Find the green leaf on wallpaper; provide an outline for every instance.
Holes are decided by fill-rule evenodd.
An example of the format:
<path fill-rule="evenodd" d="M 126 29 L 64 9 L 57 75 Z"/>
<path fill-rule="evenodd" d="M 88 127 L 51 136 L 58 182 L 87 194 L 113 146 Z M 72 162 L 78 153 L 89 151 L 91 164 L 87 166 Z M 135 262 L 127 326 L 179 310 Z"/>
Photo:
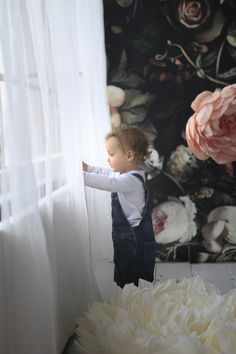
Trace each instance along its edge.
<path fill-rule="evenodd" d="M 139 51 L 146 54 L 151 52 L 154 53 L 158 52 L 160 45 L 162 48 L 163 44 L 163 39 L 164 37 L 163 28 L 158 26 L 156 21 L 150 22 L 147 26 L 142 29 L 142 32 L 135 36 L 129 37 L 126 41 L 127 44 L 133 47 Z"/>
<path fill-rule="evenodd" d="M 145 105 L 149 105 L 151 103 L 155 96 L 154 94 L 151 94 L 147 92 L 146 93 L 142 93 L 142 91 L 134 89 L 130 89 L 125 91 L 126 93 L 126 99 L 122 109 L 127 110 L 137 106 Z"/>
<path fill-rule="evenodd" d="M 224 192 L 220 191 L 216 192 L 215 191 L 213 199 L 214 205 L 234 205 L 234 198 L 230 195 Z"/>
<path fill-rule="evenodd" d="M 136 105 L 136 107 L 127 111 L 125 110 L 121 112 L 122 123 L 123 122 L 127 124 L 133 124 L 140 123 L 146 118 L 147 110 L 144 106 L 141 106 L 137 107 Z"/>
<path fill-rule="evenodd" d="M 236 23 L 233 23 L 230 27 L 228 31 L 227 37 L 226 37 L 228 42 L 231 46 L 236 47 Z"/>
<path fill-rule="evenodd" d="M 122 50 L 122 51 L 119 63 L 117 67 L 117 71 L 125 71 L 127 67 L 127 54 L 125 50 Z"/>
<path fill-rule="evenodd" d="M 195 62 L 195 63 L 197 67 L 197 68 L 201 68 L 202 64 L 202 54 L 199 54 L 196 59 Z"/>
<path fill-rule="evenodd" d="M 119 83 L 121 83 L 125 80 L 127 75 L 126 71 L 122 71 L 114 70 L 113 72 L 112 70 L 110 81 L 109 79 L 109 84 L 115 85 Z"/>
<path fill-rule="evenodd" d="M 219 76 L 220 79 L 232 79 L 236 77 L 236 67 L 234 67 L 229 70 L 223 73 L 220 73 Z"/>
<path fill-rule="evenodd" d="M 227 48 L 228 51 L 231 57 L 236 61 L 236 47 L 233 47 L 228 45 Z"/>
<path fill-rule="evenodd" d="M 127 62 L 127 55 L 125 50 L 123 50 L 121 54 L 120 60 L 118 65 L 116 69 L 111 72 L 111 78 L 110 83 L 113 84 L 121 82 L 126 77 L 127 73 L 126 74 Z"/>
<path fill-rule="evenodd" d="M 121 86 L 123 89 L 130 88 L 137 88 L 144 84 L 145 84 L 145 80 L 140 76 L 130 70 L 128 71 L 126 70 L 127 66 L 127 55 L 125 50 L 123 50 L 121 56 L 120 61 L 116 69 L 111 72 L 111 75 L 110 84 Z"/>
<path fill-rule="evenodd" d="M 201 78 L 204 78 L 205 76 L 205 74 L 203 69 L 198 69 L 196 72 L 197 76 Z"/>
<path fill-rule="evenodd" d="M 126 41 L 127 44 L 141 52 L 145 54 L 151 54 L 149 53 L 155 54 L 159 52 L 160 50 L 163 51 L 163 47 L 166 43 L 165 34 L 162 26 L 158 27 L 158 24 L 156 20 L 148 24 L 146 27 L 142 28 L 142 32 L 138 34 L 135 35 L 137 36 L 130 36 Z"/>
<path fill-rule="evenodd" d="M 141 86 L 139 85 L 143 85 L 145 84 L 145 80 L 140 76 L 135 73 L 131 72 L 128 72 L 127 75 L 125 82 L 130 88 L 136 88 Z"/>
<path fill-rule="evenodd" d="M 145 80 L 141 77 L 135 73 L 131 72 L 125 72 L 117 71 L 113 73 L 111 79 L 111 83 L 115 85 L 115 84 L 119 84 L 120 87 L 121 85 L 123 89 L 133 88 L 137 88 L 145 84 Z"/>
<path fill-rule="evenodd" d="M 211 65 L 215 64 L 217 56 L 217 51 L 213 50 L 206 54 L 200 54 L 201 56 L 201 67 L 206 68 L 210 67 Z"/>
<path fill-rule="evenodd" d="M 155 37 L 155 38 L 162 35 L 163 37 L 163 31 L 162 27 L 158 27 L 156 21 L 151 21 L 147 26 L 142 29 L 142 34 L 145 38 L 147 36 L 151 37 Z"/>
<path fill-rule="evenodd" d="M 151 51 L 152 53 L 158 51 L 158 42 L 157 38 L 149 37 L 147 38 L 141 38 L 128 40 L 125 42 L 131 46 L 144 54 L 149 54 Z"/>

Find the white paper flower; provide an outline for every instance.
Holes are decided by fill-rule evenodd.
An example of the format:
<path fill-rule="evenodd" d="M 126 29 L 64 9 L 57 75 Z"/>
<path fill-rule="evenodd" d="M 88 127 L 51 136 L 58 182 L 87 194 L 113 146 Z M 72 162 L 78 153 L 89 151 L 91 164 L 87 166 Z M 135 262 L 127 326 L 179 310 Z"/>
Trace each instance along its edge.
<path fill-rule="evenodd" d="M 79 319 L 78 335 L 80 340 L 79 349 L 80 354 L 180 354 L 184 353 L 189 354 L 234 354 L 236 347 L 236 290 L 232 290 L 229 294 L 222 296 L 214 286 L 206 283 L 199 277 L 184 279 L 179 283 L 174 280 L 169 280 L 155 287 L 150 284 L 147 288 L 136 287 L 132 284 L 126 285 L 123 290 L 118 287 L 115 296 L 106 303 L 95 302 L 83 317 Z"/>

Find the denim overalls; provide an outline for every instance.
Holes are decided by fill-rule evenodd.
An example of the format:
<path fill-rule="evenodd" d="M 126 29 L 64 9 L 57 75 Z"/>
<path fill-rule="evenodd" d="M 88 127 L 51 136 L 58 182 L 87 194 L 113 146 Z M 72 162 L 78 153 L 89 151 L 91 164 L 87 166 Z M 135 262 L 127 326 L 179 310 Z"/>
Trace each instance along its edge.
<path fill-rule="evenodd" d="M 136 227 L 132 227 L 127 220 L 122 209 L 117 193 L 112 193 L 112 235 L 114 250 L 114 280 L 118 286 L 123 288 L 125 284 L 133 283 L 138 287 L 138 280 L 141 278 L 151 282 L 153 281 L 153 277 L 155 262 L 155 242 L 151 215 L 151 211 L 148 192 L 143 178 L 138 174 L 133 173 L 133 175 L 141 181 L 146 192 L 145 195 L 145 204 L 140 224 Z"/>

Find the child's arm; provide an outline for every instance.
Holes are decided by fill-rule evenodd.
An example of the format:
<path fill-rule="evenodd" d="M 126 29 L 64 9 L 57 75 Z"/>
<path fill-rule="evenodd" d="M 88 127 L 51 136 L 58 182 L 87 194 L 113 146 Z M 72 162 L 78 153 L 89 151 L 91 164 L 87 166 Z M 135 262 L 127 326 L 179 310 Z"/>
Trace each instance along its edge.
<path fill-rule="evenodd" d="M 101 167 L 91 166 L 86 163 L 83 161 L 82 163 L 83 167 L 83 171 L 86 172 L 99 174 L 104 175 L 109 175 L 113 173 L 111 168 Z"/>
<path fill-rule="evenodd" d="M 121 174 L 112 172 L 110 175 L 100 174 L 94 173 L 84 172 L 84 178 L 85 184 L 86 186 L 106 191 L 115 192 L 133 192 L 140 188 L 141 188 L 142 191 L 142 184 L 136 177 L 131 174 Z"/>

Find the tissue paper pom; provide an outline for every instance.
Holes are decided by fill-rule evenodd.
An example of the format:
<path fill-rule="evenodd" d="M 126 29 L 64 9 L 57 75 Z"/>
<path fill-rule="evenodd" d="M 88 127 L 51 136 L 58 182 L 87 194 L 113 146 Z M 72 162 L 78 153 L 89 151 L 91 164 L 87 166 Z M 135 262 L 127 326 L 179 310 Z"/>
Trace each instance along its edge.
<path fill-rule="evenodd" d="M 155 287 L 149 283 L 145 288 L 136 287 L 132 284 L 126 285 L 123 289 L 117 288 L 116 296 L 107 303 L 95 302 L 89 310 L 79 321 L 78 334 L 80 342 L 79 349 L 81 354 L 182 354 L 184 350 L 186 354 L 234 354 L 236 347 L 236 290 L 231 291 L 228 295 L 221 296 L 215 287 L 206 283 L 199 277 L 182 279 L 178 284 L 175 280 L 169 280 Z"/>
<path fill-rule="evenodd" d="M 236 160 L 236 84 L 225 86 L 222 90 L 218 90 L 214 92 L 206 91 L 200 93 L 192 103 L 191 107 L 195 112 L 189 119 L 186 126 L 186 137 L 189 148 L 199 160 L 204 160 L 210 157 L 218 163 L 221 164 L 226 164 Z"/>

